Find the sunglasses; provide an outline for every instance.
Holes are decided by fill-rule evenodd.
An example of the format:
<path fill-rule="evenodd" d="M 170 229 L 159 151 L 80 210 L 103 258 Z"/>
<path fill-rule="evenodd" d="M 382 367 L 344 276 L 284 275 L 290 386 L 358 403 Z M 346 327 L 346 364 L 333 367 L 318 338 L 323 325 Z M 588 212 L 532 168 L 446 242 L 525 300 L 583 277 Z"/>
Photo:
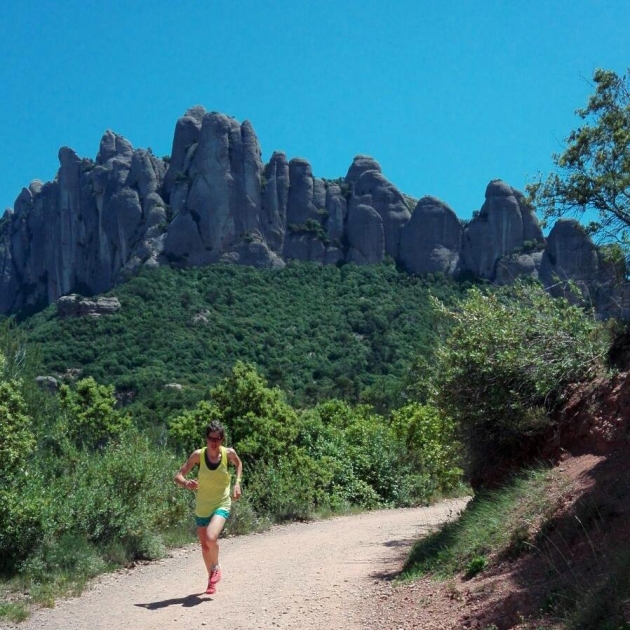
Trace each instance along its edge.
<path fill-rule="evenodd" d="M 207 441 L 211 442 L 212 443 L 217 443 L 222 441 L 222 437 L 219 437 L 207 436 Z"/>

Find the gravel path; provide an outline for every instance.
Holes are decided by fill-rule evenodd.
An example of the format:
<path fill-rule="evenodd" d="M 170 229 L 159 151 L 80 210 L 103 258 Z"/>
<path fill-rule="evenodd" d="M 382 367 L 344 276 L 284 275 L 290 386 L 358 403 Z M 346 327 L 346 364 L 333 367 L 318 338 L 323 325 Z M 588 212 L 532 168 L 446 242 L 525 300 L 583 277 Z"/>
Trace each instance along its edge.
<path fill-rule="evenodd" d="M 39 610 L 18 626 L 20 630 L 157 630 L 169 628 L 228 627 L 235 630 L 290 628 L 326 630 L 339 629 L 358 630 L 375 624 L 365 617 L 367 600 L 378 595 L 382 581 L 398 571 L 412 543 L 436 525 L 454 516 L 465 504 L 465 500 L 448 500 L 431 507 L 380 511 L 308 523 L 275 527 L 266 533 L 221 540 L 222 580 L 215 595 L 205 595 L 206 575 L 198 546 L 194 545 L 176 551 L 165 560 L 106 575 L 99 579 L 80 597 L 58 602 L 55 608 Z"/>

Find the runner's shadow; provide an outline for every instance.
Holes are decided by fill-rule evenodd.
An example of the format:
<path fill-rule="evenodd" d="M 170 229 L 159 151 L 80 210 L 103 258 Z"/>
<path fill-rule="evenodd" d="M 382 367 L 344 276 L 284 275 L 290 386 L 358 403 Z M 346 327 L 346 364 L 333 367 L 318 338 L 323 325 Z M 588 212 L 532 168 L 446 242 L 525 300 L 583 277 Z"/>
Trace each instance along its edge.
<path fill-rule="evenodd" d="M 193 594 L 182 598 L 178 598 L 146 603 L 134 604 L 134 606 L 141 607 L 151 610 L 155 610 L 167 607 L 180 605 L 185 608 L 196 606 L 212 599 L 202 599 L 199 595 Z"/>
<path fill-rule="evenodd" d="M 417 540 L 413 538 L 409 538 L 407 539 L 393 540 L 382 543 L 382 545 L 389 548 L 396 547 L 404 547 L 402 548 L 410 547 Z"/>

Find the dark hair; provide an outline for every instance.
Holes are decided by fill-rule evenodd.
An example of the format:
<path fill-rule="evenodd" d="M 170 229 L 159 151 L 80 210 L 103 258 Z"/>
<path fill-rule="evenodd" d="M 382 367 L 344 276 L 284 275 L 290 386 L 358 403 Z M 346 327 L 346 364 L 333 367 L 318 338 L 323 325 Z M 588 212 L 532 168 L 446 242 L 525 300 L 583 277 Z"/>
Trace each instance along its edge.
<path fill-rule="evenodd" d="M 222 440 L 225 436 L 225 430 L 222 424 L 215 420 L 213 420 L 207 425 L 205 433 L 206 438 L 212 433 L 219 433 Z"/>

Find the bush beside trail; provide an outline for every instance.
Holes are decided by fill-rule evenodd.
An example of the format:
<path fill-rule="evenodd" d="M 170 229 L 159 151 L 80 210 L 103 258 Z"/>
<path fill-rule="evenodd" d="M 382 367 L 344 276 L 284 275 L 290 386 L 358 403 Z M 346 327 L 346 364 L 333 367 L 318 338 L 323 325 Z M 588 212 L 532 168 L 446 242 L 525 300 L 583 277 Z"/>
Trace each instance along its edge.
<path fill-rule="evenodd" d="M 610 343 L 610 331 L 590 313 L 562 298 L 553 298 L 538 284 L 518 283 L 513 286 L 491 291 L 473 288 L 461 305 L 453 309 L 441 306 L 442 313 L 454 319 L 455 326 L 437 353 L 438 358 L 434 381 L 434 397 L 438 408 L 455 422 L 464 451 L 467 476 L 474 487 L 500 482 L 506 473 L 536 457 L 545 438 L 553 427 L 552 412 L 562 400 L 565 388 L 570 383 L 589 380 L 605 372 L 605 360 Z"/>

